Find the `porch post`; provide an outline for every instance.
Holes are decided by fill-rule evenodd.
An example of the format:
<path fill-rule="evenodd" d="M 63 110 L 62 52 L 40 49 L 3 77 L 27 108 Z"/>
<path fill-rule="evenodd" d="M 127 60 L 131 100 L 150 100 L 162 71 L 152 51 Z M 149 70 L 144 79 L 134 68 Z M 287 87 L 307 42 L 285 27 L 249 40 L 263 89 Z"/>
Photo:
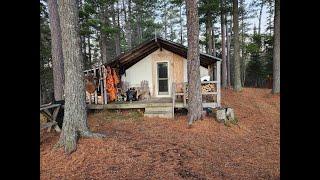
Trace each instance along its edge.
<path fill-rule="evenodd" d="M 221 105 L 221 72 L 220 74 L 221 70 L 221 61 L 217 61 L 216 64 L 216 73 L 215 75 L 217 83 L 217 106 L 220 107 Z"/>
<path fill-rule="evenodd" d="M 214 69 L 214 64 L 209 64 L 208 67 L 208 73 L 210 77 L 210 81 L 213 81 L 214 79 L 214 72 L 215 74 Z"/>

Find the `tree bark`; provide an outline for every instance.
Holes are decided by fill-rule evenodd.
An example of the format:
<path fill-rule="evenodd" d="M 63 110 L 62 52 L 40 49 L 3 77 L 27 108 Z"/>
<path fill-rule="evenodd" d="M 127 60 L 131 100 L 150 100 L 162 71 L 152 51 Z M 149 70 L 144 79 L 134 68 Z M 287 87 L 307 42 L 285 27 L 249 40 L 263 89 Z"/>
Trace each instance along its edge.
<path fill-rule="evenodd" d="M 59 141 L 57 145 L 59 147 L 64 147 L 65 152 L 69 154 L 76 150 L 76 143 L 79 135 L 86 137 L 104 137 L 99 135 L 91 133 L 89 130 L 87 123 L 87 118 L 85 98 L 85 86 L 83 70 L 83 56 L 82 58 L 79 30 L 79 23 L 78 10 L 76 0 L 61 0 L 59 6 L 59 10 L 61 19 L 62 41 L 63 53 L 65 62 L 64 67 L 66 88 L 65 86 L 65 107 L 63 125 L 62 130 Z"/>
<path fill-rule="evenodd" d="M 190 126 L 195 120 L 202 119 L 202 109 L 203 111 L 202 102 L 201 87 L 200 74 L 200 70 L 199 47 L 199 21 L 198 16 L 197 1 L 191 0 L 186 0 L 187 20 L 188 49 L 187 56 L 188 61 L 187 65 L 188 77 L 188 122 Z"/>
<path fill-rule="evenodd" d="M 241 86 L 241 82 L 240 63 L 240 55 L 239 36 L 239 21 L 238 4 L 238 0 L 233 0 L 233 22 L 234 40 L 234 78 L 233 87 L 234 91 L 239 91 L 243 88 Z"/>
<path fill-rule="evenodd" d="M 132 37 L 131 22 L 131 0 L 128 0 L 128 17 L 126 23 L 126 37 L 127 41 L 128 49 L 132 49 Z"/>
<path fill-rule="evenodd" d="M 112 17 L 113 24 L 113 28 L 117 29 L 116 30 L 115 35 L 114 33 L 115 49 L 116 56 L 120 55 L 121 51 L 120 40 L 120 30 L 119 19 L 114 16 L 116 16 L 116 12 L 114 8 L 114 5 L 111 5 Z M 118 9 L 117 12 L 119 15 Z M 118 15 L 117 16 L 118 18 Z"/>
<path fill-rule="evenodd" d="M 226 36 L 227 52 L 227 59 L 226 57 L 227 65 L 227 86 L 230 87 L 231 87 L 231 67 L 230 69 L 231 65 L 229 64 L 231 64 L 230 49 L 231 48 L 230 43 L 231 37 L 230 39 L 230 34 L 228 30 L 229 29 L 228 27 L 228 23 L 226 23 L 227 28 L 226 29 Z"/>
<path fill-rule="evenodd" d="M 140 3 L 136 3 L 138 4 L 134 7 L 136 7 L 136 11 L 138 12 L 137 21 L 137 32 L 138 38 L 137 36 L 138 42 L 137 40 L 136 44 L 140 44 L 141 43 L 143 38 L 142 31 L 142 18 L 141 5 Z"/>
<path fill-rule="evenodd" d="M 100 41 L 99 39 L 100 49 L 101 53 L 102 63 L 107 63 L 110 58 L 111 57 L 108 57 L 107 47 L 108 42 L 106 33 L 104 32 L 103 31 L 101 27 L 100 32 Z M 107 14 L 108 9 L 108 5 L 107 4 L 103 7 L 102 8 L 100 13 L 100 17 L 103 26 L 107 26 L 109 24 L 108 21 L 109 21 L 107 17 L 108 13 Z"/>
<path fill-rule="evenodd" d="M 216 56 L 216 52 L 215 39 L 214 26 L 214 25 L 213 23 L 212 30 L 212 50 L 213 48 L 212 53 L 215 58 Z"/>
<path fill-rule="evenodd" d="M 182 3 L 180 6 L 180 43 L 183 44 L 183 31 L 182 16 Z"/>
<path fill-rule="evenodd" d="M 246 72 L 245 65 L 245 46 L 244 37 L 245 39 L 244 34 L 244 18 L 245 12 L 244 14 L 245 9 L 244 8 L 244 3 L 243 5 L 244 1 L 242 0 L 240 0 L 240 6 L 242 11 L 241 12 L 241 68 L 240 66 L 241 74 L 241 82 L 243 87 L 245 83 L 245 70 Z"/>
<path fill-rule="evenodd" d="M 260 6 L 259 16 L 258 29 L 258 35 L 260 35 L 261 31 L 261 25 L 262 13 L 264 4 L 263 0 L 262 0 Z"/>
<path fill-rule="evenodd" d="M 58 9 L 58 5 L 56 0 L 48 0 L 48 5 L 49 15 L 51 34 L 51 50 L 52 56 L 53 74 L 54 96 L 55 100 L 59 101 L 63 99 L 64 89 L 64 62 L 62 48 L 62 43 L 61 32 L 59 14 Z"/>
<path fill-rule="evenodd" d="M 227 86 L 227 70 L 226 53 L 226 48 L 225 33 L 226 35 L 225 18 L 225 0 L 220 0 L 221 4 L 221 37 L 222 55 L 222 88 L 226 88 Z"/>
<path fill-rule="evenodd" d="M 164 8 L 164 27 L 165 35 L 165 39 L 167 39 L 167 3 L 165 3 Z"/>
<path fill-rule="evenodd" d="M 207 13 L 206 22 L 206 31 L 207 47 L 207 54 L 213 55 L 212 50 L 213 50 L 212 45 L 212 20 L 209 13 L 208 15 Z"/>
<path fill-rule="evenodd" d="M 280 0 L 275 0 L 275 6 L 274 25 L 274 38 L 273 57 L 273 93 L 280 93 Z"/>
<path fill-rule="evenodd" d="M 88 65 L 91 66 L 92 58 L 91 49 L 90 34 L 89 34 L 87 39 L 88 51 L 88 59 L 89 57 L 88 61 Z"/>

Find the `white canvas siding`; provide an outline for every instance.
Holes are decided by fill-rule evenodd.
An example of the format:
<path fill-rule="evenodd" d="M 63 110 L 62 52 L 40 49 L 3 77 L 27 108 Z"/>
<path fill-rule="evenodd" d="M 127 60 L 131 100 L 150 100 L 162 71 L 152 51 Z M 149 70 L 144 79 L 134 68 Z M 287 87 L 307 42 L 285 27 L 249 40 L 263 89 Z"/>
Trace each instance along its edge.
<path fill-rule="evenodd" d="M 132 66 L 128 69 L 127 69 L 125 74 L 123 76 L 122 74 L 121 80 L 124 81 L 129 82 L 130 86 L 131 87 L 135 87 L 140 86 L 140 82 L 143 80 L 147 80 L 149 84 L 150 91 L 152 91 L 152 62 L 149 55 Z"/>

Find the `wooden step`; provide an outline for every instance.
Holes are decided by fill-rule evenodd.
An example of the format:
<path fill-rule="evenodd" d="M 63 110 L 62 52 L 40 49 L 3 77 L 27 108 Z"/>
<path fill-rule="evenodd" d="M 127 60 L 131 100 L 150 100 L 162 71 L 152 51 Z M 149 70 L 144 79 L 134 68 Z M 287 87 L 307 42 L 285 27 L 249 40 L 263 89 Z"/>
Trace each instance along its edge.
<path fill-rule="evenodd" d="M 146 106 L 144 114 L 145 117 L 152 117 L 169 118 L 173 118 L 172 103 L 162 103 L 164 104 L 159 104 L 159 106 L 155 106 L 153 103 L 151 106 Z"/>

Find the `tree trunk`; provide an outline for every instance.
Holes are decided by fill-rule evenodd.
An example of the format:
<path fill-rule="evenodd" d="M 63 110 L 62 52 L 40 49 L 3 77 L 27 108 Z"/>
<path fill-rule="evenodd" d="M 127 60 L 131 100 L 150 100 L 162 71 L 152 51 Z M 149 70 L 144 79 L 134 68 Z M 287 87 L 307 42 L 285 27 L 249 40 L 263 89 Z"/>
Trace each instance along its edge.
<path fill-rule="evenodd" d="M 188 61 L 187 67 L 188 75 L 188 121 L 190 126 L 194 120 L 203 119 L 202 114 L 203 109 L 202 104 L 201 85 L 200 76 L 200 70 L 199 47 L 199 21 L 198 16 L 197 1 L 191 0 L 186 0 L 187 20 L 188 47 L 187 57 Z"/>
<path fill-rule="evenodd" d="M 275 6 L 274 25 L 274 38 L 273 57 L 273 93 L 280 93 L 280 0 L 275 0 Z"/>
<path fill-rule="evenodd" d="M 100 49 L 101 53 L 102 63 L 107 63 L 110 58 L 111 57 L 108 57 L 107 47 L 108 42 L 106 33 L 101 28 L 100 31 L 100 41 L 99 39 Z M 100 14 L 100 18 L 102 22 L 102 25 L 106 26 L 110 23 L 108 23 L 107 13 L 108 9 L 108 5 L 106 4 L 101 10 Z"/>
<path fill-rule="evenodd" d="M 81 49 L 81 51 L 85 64 L 87 63 L 87 53 L 86 50 L 87 52 L 86 43 L 86 37 L 84 35 L 80 35 Z"/>
<path fill-rule="evenodd" d="M 226 37 L 227 51 L 227 60 L 226 58 L 227 64 L 227 86 L 230 87 L 231 85 L 231 70 L 230 66 L 231 68 L 230 63 L 231 65 L 230 59 L 231 61 L 230 54 L 230 41 L 231 37 L 230 39 L 230 34 L 228 30 L 228 23 L 226 23 L 227 28 L 226 29 L 226 33 L 227 39 Z"/>
<path fill-rule="evenodd" d="M 212 46 L 212 33 L 211 35 L 212 31 L 212 20 L 210 16 L 211 15 L 207 15 L 206 20 L 206 32 L 207 48 L 207 54 L 213 55 L 212 50 L 213 49 Z"/>
<path fill-rule="evenodd" d="M 64 89 L 64 62 L 62 48 L 62 43 L 61 32 L 59 14 L 57 1 L 53 0 L 48 0 L 48 5 L 49 15 L 51 34 L 51 50 L 52 56 L 53 74 L 54 96 L 55 100 L 59 101 L 63 99 Z"/>
<path fill-rule="evenodd" d="M 241 55 L 242 53 L 241 58 L 241 68 L 240 66 L 241 72 L 241 80 L 242 86 L 244 86 L 245 80 L 245 70 L 246 72 L 245 65 L 245 52 L 244 31 L 244 9 L 245 11 L 244 7 L 243 0 L 240 0 L 240 6 L 242 10 L 241 13 Z"/>
<path fill-rule="evenodd" d="M 258 35 L 260 35 L 261 31 L 261 22 L 263 7 L 264 3 L 262 0 L 260 6 L 259 18 L 258 31 Z"/>
<path fill-rule="evenodd" d="M 239 36 L 239 23 L 238 4 L 238 0 L 233 0 L 233 22 L 234 40 L 234 78 L 233 87 L 234 91 L 239 91 L 242 89 L 241 84 L 241 80 L 240 75 L 241 77 L 240 70 L 240 55 Z"/>
<path fill-rule="evenodd" d="M 120 42 L 120 33 L 119 35 L 120 31 L 119 24 L 119 19 L 116 19 L 116 12 L 114 8 L 114 5 L 111 5 L 112 17 L 113 24 L 113 28 L 117 30 L 116 31 L 114 35 L 115 49 L 116 56 L 120 55 L 121 51 Z M 118 11 L 117 9 L 117 13 L 119 13 Z M 118 15 L 117 16 L 118 18 Z"/>
<path fill-rule="evenodd" d="M 213 23 L 212 30 L 212 50 L 213 48 L 212 53 L 215 58 L 216 56 L 216 52 L 215 39 L 214 26 L 214 25 Z"/>
<path fill-rule="evenodd" d="M 180 43 L 183 44 L 183 31 L 182 16 L 182 3 L 180 6 Z"/>
<path fill-rule="evenodd" d="M 227 69 L 226 54 L 226 50 L 225 46 L 226 46 L 225 36 L 226 32 L 225 21 L 225 9 L 224 4 L 225 0 L 221 0 L 220 3 L 221 1 L 221 38 L 222 54 L 221 52 L 222 56 L 222 88 L 226 88 L 227 86 Z"/>
<path fill-rule="evenodd" d="M 128 17 L 126 23 L 126 34 L 128 49 L 132 49 L 132 37 L 131 22 L 131 0 L 128 0 Z"/>
<path fill-rule="evenodd" d="M 88 51 L 88 65 L 90 68 L 92 60 L 91 47 L 90 38 L 90 34 L 89 34 L 87 39 Z"/>
<path fill-rule="evenodd" d="M 164 27 L 165 35 L 165 39 L 167 39 L 167 3 L 165 3 L 164 8 L 164 15 L 165 13 L 164 18 Z"/>
<path fill-rule="evenodd" d="M 59 148 L 60 146 L 64 147 L 65 152 L 69 154 L 76 150 L 76 142 L 78 138 L 78 135 L 82 136 L 91 137 L 100 137 L 100 135 L 94 134 L 90 132 L 87 123 L 87 118 L 85 98 L 85 86 L 83 70 L 83 61 L 81 52 L 81 48 L 79 30 L 79 23 L 78 10 L 76 0 L 61 0 L 59 6 L 59 10 L 61 19 L 62 41 L 63 53 L 65 62 L 64 66 L 66 87 L 65 88 L 65 107 L 63 125 L 62 130 L 59 141 L 57 145 Z"/>
<path fill-rule="evenodd" d="M 40 107 L 42 104 L 42 96 L 41 83 L 40 84 Z"/>

